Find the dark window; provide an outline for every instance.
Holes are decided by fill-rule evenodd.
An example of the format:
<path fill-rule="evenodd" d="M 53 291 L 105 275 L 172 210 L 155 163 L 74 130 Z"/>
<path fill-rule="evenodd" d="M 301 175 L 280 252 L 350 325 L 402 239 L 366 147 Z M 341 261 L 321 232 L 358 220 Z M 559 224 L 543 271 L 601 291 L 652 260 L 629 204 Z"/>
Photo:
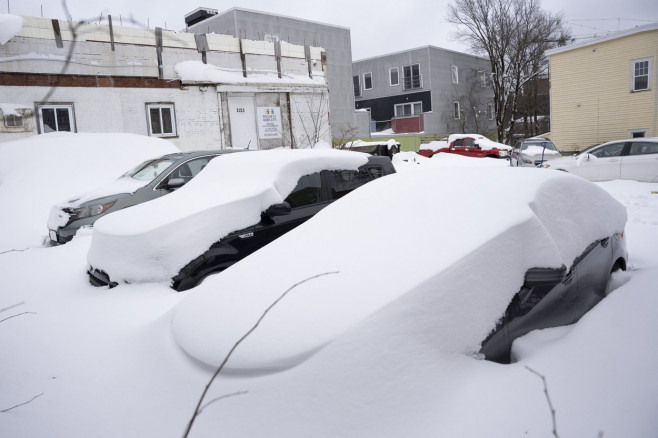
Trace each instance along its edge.
<path fill-rule="evenodd" d="M 633 91 L 640 91 L 649 89 L 650 65 L 649 60 L 641 60 L 633 62 Z"/>
<path fill-rule="evenodd" d="M 658 143 L 648 142 L 633 142 L 630 149 L 630 155 L 658 154 Z"/>
<path fill-rule="evenodd" d="M 372 74 L 370 73 L 365 73 L 364 76 L 364 88 L 365 90 L 369 90 L 373 88 L 372 81 Z"/>
<path fill-rule="evenodd" d="M 453 142 L 453 146 L 456 147 L 463 147 L 464 145 L 464 140 L 465 139 L 461 138 L 459 139 L 458 139 Z"/>
<path fill-rule="evenodd" d="M 148 111 L 150 127 L 150 135 L 156 136 L 169 137 L 176 136 L 176 131 L 174 115 L 174 108 L 173 104 L 148 104 Z"/>
<path fill-rule="evenodd" d="M 333 200 L 338 199 L 355 189 L 368 182 L 376 178 L 378 172 L 372 168 L 358 170 L 357 172 L 352 170 L 332 171 L 328 171 L 331 190 L 331 196 Z M 383 170 L 379 167 L 379 174 L 380 176 Z"/>
<path fill-rule="evenodd" d="M 403 67 L 403 89 L 422 88 L 422 79 L 419 68 L 419 64 L 411 64 Z"/>
<path fill-rule="evenodd" d="M 397 67 L 390 69 L 390 85 L 392 86 L 399 85 L 399 72 Z"/>
<path fill-rule="evenodd" d="M 600 158 L 613 157 L 620 156 L 624 146 L 624 142 L 620 143 L 616 143 L 599 148 L 590 152 L 593 155 Z"/>
<path fill-rule="evenodd" d="M 64 131 L 71 132 L 72 130 L 72 114 L 70 105 L 64 105 L 60 106 L 52 105 L 39 106 L 38 110 L 40 115 L 41 131 L 43 133 Z"/>
<path fill-rule="evenodd" d="M 285 201 L 289 203 L 292 208 L 305 206 L 317 203 L 321 201 L 322 186 L 321 183 L 321 177 L 319 173 L 315 173 L 301 177 L 296 187 L 290 194 Z"/>
<path fill-rule="evenodd" d="M 354 96 L 357 97 L 361 96 L 360 83 L 360 77 L 359 75 L 355 75 L 354 77 L 353 75 L 353 80 Z"/>

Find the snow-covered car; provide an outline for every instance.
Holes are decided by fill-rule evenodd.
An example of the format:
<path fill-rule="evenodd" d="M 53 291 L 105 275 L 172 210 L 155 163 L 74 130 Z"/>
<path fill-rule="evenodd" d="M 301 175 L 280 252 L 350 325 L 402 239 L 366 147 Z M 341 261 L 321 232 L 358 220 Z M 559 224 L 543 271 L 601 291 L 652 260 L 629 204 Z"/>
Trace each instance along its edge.
<path fill-rule="evenodd" d="M 539 172 L 533 169 L 502 167 L 482 168 L 420 168 L 376 180 L 327 207 L 309 221 L 218 276 L 211 277 L 177 305 L 172 325 L 175 340 L 189 355 L 213 367 L 220 364 L 234 345 L 273 306 L 247 340 L 236 349 L 223 370 L 238 373 L 264 373 L 285 370 L 309 362 L 329 361 L 331 367 L 352 369 L 343 363 L 365 351 L 384 351 L 404 345 L 406 355 L 415 355 L 414 363 L 435 359 L 436 355 L 481 355 L 490 360 L 507 363 L 512 341 L 534 329 L 572 324 L 604 297 L 613 271 L 626 268 L 625 238 L 626 209 L 603 189 L 583 179 L 560 172 Z M 431 224 L 422 233 L 400 229 L 392 232 L 391 224 Z M 515 196 L 500 197 L 500 186 L 516 187 Z M 423 187 L 434 187 L 429 196 Z M 482 181 L 497 181 L 482 186 Z"/>
<path fill-rule="evenodd" d="M 544 163 L 544 167 L 573 173 L 592 181 L 603 181 L 619 179 L 647 182 L 658 182 L 658 137 L 652 138 L 637 138 L 614 141 L 591 147 L 574 156 L 551 160 Z"/>
<path fill-rule="evenodd" d="M 549 140 L 544 138 L 527 138 L 529 139 L 519 140 L 511 151 L 510 160 L 510 165 L 520 167 L 541 167 L 545 161 L 563 157 L 562 156 L 555 145 Z"/>
<path fill-rule="evenodd" d="M 63 244 L 71 240 L 82 226 L 91 226 L 100 218 L 110 213 L 151 200 L 170 193 L 181 187 L 194 177 L 212 158 L 225 153 L 234 152 L 234 150 L 223 150 L 221 151 L 200 151 L 169 154 L 143 162 L 120 177 L 113 182 L 54 205 L 51 209 L 48 221 L 49 237 L 52 244 Z"/>
<path fill-rule="evenodd" d="M 174 289 L 181 291 L 195 286 L 209 275 L 223 270 L 304 222 L 332 202 L 366 183 L 395 171 L 390 159 L 356 152 L 333 150 L 299 150 L 279 149 L 227 155 L 210 162 L 196 178 L 170 195 L 104 217 L 95 224 L 88 256 L 90 283 L 96 286 L 141 282 L 168 281 Z"/>
<path fill-rule="evenodd" d="M 511 147 L 507 145 L 493 141 L 479 134 L 451 134 L 445 142 L 433 142 L 437 149 L 429 149 L 421 148 L 419 154 L 429 157 L 439 153 L 450 153 L 479 158 L 509 158 Z"/>
<path fill-rule="evenodd" d="M 400 152 L 400 143 L 392 139 L 385 141 L 368 141 L 358 140 L 346 143 L 345 148 L 352 151 L 356 151 L 375 155 L 388 156 L 392 158 L 396 153 Z"/>

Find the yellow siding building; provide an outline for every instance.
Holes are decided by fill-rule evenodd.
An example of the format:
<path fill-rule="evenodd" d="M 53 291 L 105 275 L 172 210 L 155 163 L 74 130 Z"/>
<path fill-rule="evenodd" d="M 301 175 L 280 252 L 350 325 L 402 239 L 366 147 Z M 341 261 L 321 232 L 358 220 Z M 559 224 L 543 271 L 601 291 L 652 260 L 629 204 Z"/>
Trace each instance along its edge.
<path fill-rule="evenodd" d="M 654 24 L 632 29 L 604 37 L 548 51 L 550 73 L 551 139 L 563 151 L 578 151 L 592 145 L 619 139 L 635 137 L 658 137 L 658 83 L 656 77 L 656 65 L 658 58 L 658 25 Z"/>

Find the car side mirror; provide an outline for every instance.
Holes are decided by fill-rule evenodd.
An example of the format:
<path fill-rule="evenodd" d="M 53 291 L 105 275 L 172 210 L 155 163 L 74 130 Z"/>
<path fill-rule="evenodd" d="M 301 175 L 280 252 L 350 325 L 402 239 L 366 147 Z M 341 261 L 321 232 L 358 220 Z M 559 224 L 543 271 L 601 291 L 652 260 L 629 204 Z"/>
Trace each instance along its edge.
<path fill-rule="evenodd" d="M 180 178 L 171 178 L 167 183 L 165 187 L 168 189 L 174 190 L 179 188 L 186 184 L 186 180 L 183 178 L 178 177 Z"/>
<path fill-rule="evenodd" d="M 289 215 L 291 211 L 291 207 L 288 202 L 284 201 L 284 202 L 270 206 L 265 212 L 266 215 L 270 217 Z"/>

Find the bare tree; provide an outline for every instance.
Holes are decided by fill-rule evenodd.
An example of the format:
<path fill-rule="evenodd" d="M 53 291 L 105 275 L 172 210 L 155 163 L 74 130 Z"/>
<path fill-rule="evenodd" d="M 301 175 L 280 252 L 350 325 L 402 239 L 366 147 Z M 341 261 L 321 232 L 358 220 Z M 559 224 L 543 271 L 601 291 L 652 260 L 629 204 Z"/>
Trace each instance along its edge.
<path fill-rule="evenodd" d="M 298 127 L 301 128 L 302 135 L 298 139 L 300 148 L 312 148 L 320 141 L 328 135 L 330 131 L 328 116 L 329 106 L 329 99 L 325 91 L 317 94 L 308 92 L 304 97 L 299 96 L 293 104 L 292 110 L 299 123 Z"/>
<path fill-rule="evenodd" d="M 475 52 L 488 55 L 491 65 L 496 123 L 499 141 L 511 143 L 517 109 L 517 101 L 524 83 L 544 70 L 546 62 L 544 54 L 546 50 L 566 43 L 570 37 L 569 31 L 562 27 L 562 14 L 555 14 L 542 10 L 540 0 L 455 0 L 455 4 L 448 7 L 447 21 L 459 25 L 455 37 L 467 42 Z"/>
<path fill-rule="evenodd" d="M 338 137 L 333 140 L 333 148 L 340 149 L 345 149 L 347 143 L 353 141 L 357 136 L 359 130 L 357 126 L 347 124 L 340 129 L 340 133 Z"/>

